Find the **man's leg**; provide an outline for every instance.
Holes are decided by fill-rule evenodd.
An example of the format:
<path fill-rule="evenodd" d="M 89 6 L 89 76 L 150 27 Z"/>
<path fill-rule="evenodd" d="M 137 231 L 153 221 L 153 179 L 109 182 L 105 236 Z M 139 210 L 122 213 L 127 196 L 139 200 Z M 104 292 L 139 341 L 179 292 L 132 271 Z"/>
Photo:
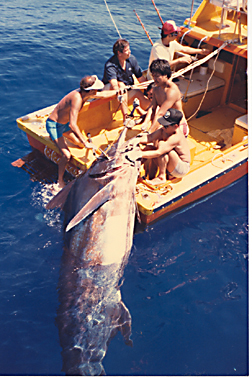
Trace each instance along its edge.
<path fill-rule="evenodd" d="M 132 90 L 128 91 L 128 99 L 130 104 L 132 104 L 135 97 L 139 99 L 141 108 L 146 111 L 149 107 L 151 103 L 151 101 L 145 96 L 141 90 L 137 89 L 130 89 Z"/>
<path fill-rule="evenodd" d="M 143 161 L 143 165 L 146 178 L 148 175 L 149 179 L 150 180 L 152 180 L 154 178 L 155 178 L 157 171 L 157 167 L 158 159 L 156 158 L 152 158 L 154 159 L 144 159 Z M 148 145 L 143 149 L 144 151 L 149 150 L 154 150 L 158 149 L 154 146 L 152 145 Z"/>
<path fill-rule="evenodd" d="M 119 98 L 121 105 L 121 109 L 123 117 L 123 122 L 125 122 L 127 117 L 128 109 L 128 93 L 126 90 L 126 92 L 122 94 Z M 123 91 L 125 88 L 125 84 L 122 82 L 118 81 L 118 83 L 119 89 Z M 113 89 L 110 83 L 109 83 L 104 86 L 103 90 L 113 90 Z M 120 93 L 119 94 L 120 96 Z"/>
<path fill-rule="evenodd" d="M 161 156 L 155 160 L 157 160 L 158 172 L 158 173 L 157 177 L 150 180 L 150 183 L 154 185 L 158 184 L 162 184 L 166 182 L 166 170 L 169 159 L 168 154 L 164 154 L 166 155 Z"/>
<path fill-rule="evenodd" d="M 172 150 L 170 152 L 164 155 L 159 157 L 157 160 L 159 171 L 158 176 L 150 181 L 150 183 L 154 185 L 158 184 L 162 184 L 166 182 L 166 171 L 171 172 L 175 169 L 180 159 L 176 151 Z"/>
<path fill-rule="evenodd" d="M 124 124 L 125 124 L 128 112 L 128 91 L 124 91 L 126 92 L 122 94 L 120 98 L 121 105 L 121 109 L 123 117 L 123 120 Z M 121 91 L 123 92 L 125 88 L 125 84 L 123 82 L 119 82 L 118 80 L 118 84 Z"/>
<path fill-rule="evenodd" d="M 167 165 L 167 169 L 170 173 L 176 168 L 177 164 L 181 161 L 176 151 L 175 150 L 171 150 L 168 155 L 169 155 L 169 160 Z"/>
<path fill-rule="evenodd" d="M 63 188 L 65 185 L 64 178 L 63 180 L 65 169 L 67 164 L 70 160 L 71 156 L 71 154 L 67 146 L 63 137 L 59 137 L 61 138 L 55 140 L 56 145 L 57 145 L 60 150 L 62 154 L 62 157 L 58 165 L 58 184 L 59 188 Z"/>
<path fill-rule="evenodd" d="M 80 148 L 83 148 L 84 146 L 84 145 L 80 140 L 75 134 L 73 131 L 68 131 L 64 133 L 64 136 L 72 142 L 72 143 Z"/>

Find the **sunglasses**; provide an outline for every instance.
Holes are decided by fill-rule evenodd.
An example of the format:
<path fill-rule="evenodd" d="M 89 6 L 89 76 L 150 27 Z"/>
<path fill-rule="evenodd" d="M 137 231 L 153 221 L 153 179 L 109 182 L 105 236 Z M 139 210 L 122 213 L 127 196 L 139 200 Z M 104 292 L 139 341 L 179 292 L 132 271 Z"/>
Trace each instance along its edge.
<path fill-rule="evenodd" d="M 173 32 L 169 34 L 171 35 L 169 36 L 178 36 L 178 32 Z"/>

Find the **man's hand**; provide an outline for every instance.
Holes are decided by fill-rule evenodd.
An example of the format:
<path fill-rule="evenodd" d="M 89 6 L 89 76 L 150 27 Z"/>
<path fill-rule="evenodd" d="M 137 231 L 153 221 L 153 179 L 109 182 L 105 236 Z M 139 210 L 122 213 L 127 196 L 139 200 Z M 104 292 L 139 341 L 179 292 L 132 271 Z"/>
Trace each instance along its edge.
<path fill-rule="evenodd" d="M 87 141 L 85 141 L 84 144 L 85 148 L 90 149 L 92 149 L 92 147 L 91 144 L 93 144 Z"/>
<path fill-rule="evenodd" d="M 125 95 L 127 91 L 126 88 L 121 88 L 115 93 L 117 94 L 117 98 L 120 103 L 122 103 L 124 96 Z"/>
<path fill-rule="evenodd" d="M 208 49 L 203 48 L 203 50 L 202 48 L 200 54 L 203 55 L 208 55 L 210 52 L 210 50 Z"/>
<path fill-rule="evenodd" d="M 137 148 L 135 151 L 134 149 L 126 152 L 125 157 L 125 158 L 131 162 L 134 162 L 142 158 L 142 153 L 141 149 Z"/>
<path fill-rule="evenodd" d="M 184 54 L 183 56 L 179 58 L 179 62 L 181 63 L 185 63 L 189 64 L 192 63 L 193 59 L 190 55 L 188 55 Z"/>

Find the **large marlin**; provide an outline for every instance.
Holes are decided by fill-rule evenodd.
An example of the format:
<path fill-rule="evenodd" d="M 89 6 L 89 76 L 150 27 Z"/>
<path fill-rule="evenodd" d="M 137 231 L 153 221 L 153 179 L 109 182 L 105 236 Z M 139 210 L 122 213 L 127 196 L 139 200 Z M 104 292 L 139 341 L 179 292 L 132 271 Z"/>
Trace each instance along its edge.
<path fill-rule="evenodd" d="M 59 285 L 59 298 L 60 304 L 57 317 L 63 361 L 63 371 L 68 375 L 105 375 L 102 361 L 106 353 L 109 340 L 120 330 L 127 345 L 131 343 L 131 315 L 121 299 L 120 282 L 132 246 L 136 208 L 135 191 L 140 162 L 137 158 L 141 154 L 139 147 L 134 147 L 134 151 L 130 151 L 130 141 L 125 142 L 126 128 L 124 128 L 118 140 L 107 154 L 97 159 L 88 171 L 69 184 L 48 203 L 47 208 L 60 207 L 65 211 L 65 243 Z"/>

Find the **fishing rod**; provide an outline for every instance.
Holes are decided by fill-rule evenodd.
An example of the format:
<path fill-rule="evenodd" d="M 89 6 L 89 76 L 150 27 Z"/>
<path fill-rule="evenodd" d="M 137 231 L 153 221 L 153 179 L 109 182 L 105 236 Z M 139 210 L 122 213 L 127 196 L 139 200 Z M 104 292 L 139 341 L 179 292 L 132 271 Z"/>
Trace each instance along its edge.
<path fill-rule="evenodd" d="M 194 4 L 194 0 L 192 0 L 191 9 L 190 18 L 188 26 L 189 30 L 190 29 L 191 19 L 192 21 L 193 10 Z"/>
<path fill-rule="evenodd" d="M 159 10 L 156 6 L 154 0 L 152 0 L 152 3 L 159 17 L 162 24 L 163 26 L 164 23 L 160 14 Z"/>
<path fill-rule="evenodd" d="M 134 10 L 135 13 L 137 18 L 139 21 L 149 40 L 152 45 L 153 45 L 153 43 L 149 35 L 149 34 L 145 28 L 144 25 L 141 20 L 136 11 Z"/>

